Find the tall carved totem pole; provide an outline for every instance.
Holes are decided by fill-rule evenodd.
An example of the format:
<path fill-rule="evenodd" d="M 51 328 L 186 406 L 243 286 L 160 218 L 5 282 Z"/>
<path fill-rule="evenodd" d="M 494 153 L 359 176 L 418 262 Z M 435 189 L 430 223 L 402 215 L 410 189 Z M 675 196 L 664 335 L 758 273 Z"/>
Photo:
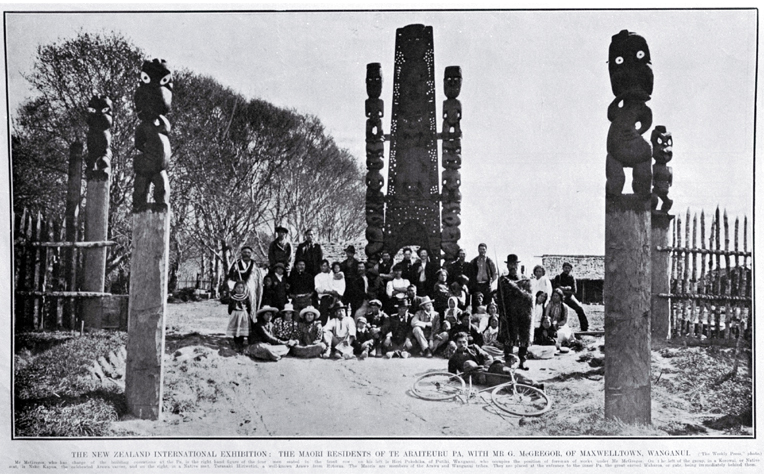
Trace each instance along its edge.
<path fill-rule="evenodd" d="M 416 24 L 397 29 L 396 34 L 395 61 L 387 194 L 383 195 L 384 179 L 381 172 L 384 166 L 384 142 L 387 137 L 382 130 L 383 103 L 381 99 L 382 79 L 381 64 L 373 63 L 367 64 L 366 139 L 367 165 L 366 234 L 368 242 L 366 253 L 370 256 L 384 249 L 394 254 L 405 245 L 417 245 L 426 249 L 430 255 L 439 257 L 442 249 L 448 258 L 454 258 L 458 252 L 461 195 L 459 191 L 461 158 L 461 104 L 457 99 L 461 86 L 461 70 L 457 65 L 446 68 L 444 83 L 447 97 L 443 107 L 443 134 L 438 135 L 436 121 L 433 36 L 432 27 Z M 443 138 L 443 194 L 439 190 L 440 177 L 437 144 L 439 138 Z M 444 203 L 442 218 L 440 204 Z"/>
<path fill-rule="evenodd" d="M 125 393 L 129 410 L 133 416 L 145 419 L 156 419 L 160 416 L 162 400 L 162 359 L 164 351 L 164 319 L 167 296 L 170 216 L 168 176 L 166 170 L 171 153 L 168 135 L 170 126 L 167 116 L 171 108 L 173 84 L 172 74 L 165 61 L 155 59 L 143 63 L 135 99 L 135 107 L 140 121 L 135 134 L 135 145 L 139 153 L 134 159 L 135 185 L 133 196 L 133 251 L 131 261 L 131 269 Z M 153 201 L 148 200 L 152 193 Z"/>
<path fill-rule="evenodd" d="M 668 268 L 668 254 L 656 251 L 655 244 L 666 246 L 670 216 L 666 213 L 672 204 L 667 195 L 671 171 L 664 165 L 671 157 L 671 139 L 664 126 L 656 126 L 651 137 L 653 146 L 642 136 L 652 125 L 652 110 L 646 105 L 653 91 L 653 75 L 650 52 L 646 40 L 635 33 L 623 30 L 612 37 L 609 49 L 608 66 L 614 99 L 608 108 L 607 115 L 611 124 L 607 136 L 606 181 L 605 262 L 604 296 L 605 310 L 605 417 L 629 423 L 649 424 L 651 420 L 651 383 L 650 376 L 651 318 L 659 303 L 667 309 L 667 302 L 656 302 L 652 295 L 654 287 L 667 288 Z M 622 194 L 625 181 L 624 168 L 633 168 L 632 194 Z M 662 210 L 654 211 L 660 198 L 663 202 Z M 655 168 L 651 167 L 653 156 L 657 159 Z M 657 174 L 653 182 L 653 168 Z"/>

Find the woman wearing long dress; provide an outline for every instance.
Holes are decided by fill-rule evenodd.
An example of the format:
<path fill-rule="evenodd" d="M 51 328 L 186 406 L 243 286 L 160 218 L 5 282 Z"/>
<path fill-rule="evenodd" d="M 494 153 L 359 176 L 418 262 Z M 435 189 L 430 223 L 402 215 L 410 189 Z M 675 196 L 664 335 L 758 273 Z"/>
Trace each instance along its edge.
<path fill-rule="evenodd" d="M 553 289 L 552 281 L 547 277 L 545 268 L 541 265 L 536 265 L 533 270 L 534 279 L 531 280 L 531 294 L 535 296 L 539 291 L 543 291 L 546 295 L 546 301 L 550 300 Z"/>
<path fill-rule="evenodd" d="M 241 258 L 232 264 L 227 274 L 229 289 L 232 290 L 235 282 L 242 281 L 246 284 L 252 311 L 250 317 L 253 321 L 257 321 L 254 313 L 260 308 L 262 296 L 262 282 L 264 274 L 262 270 L 257 266 L 252 258 L 253 251 L 251 247 L 247 246 L 241 248 Z"/>
<path fill-rule="evenodd" d="M 562 290 L 558 288 L 552 294 L 551 301 L 547 307 L 545 315 L 550 318 L 551 322 L 557 333 L 557 349 L 564 345 L 566 346 L 576 339 L 572 329 L 568 324 L 568 318 L 571 308 L 563 302 L 564 294 Z"/>

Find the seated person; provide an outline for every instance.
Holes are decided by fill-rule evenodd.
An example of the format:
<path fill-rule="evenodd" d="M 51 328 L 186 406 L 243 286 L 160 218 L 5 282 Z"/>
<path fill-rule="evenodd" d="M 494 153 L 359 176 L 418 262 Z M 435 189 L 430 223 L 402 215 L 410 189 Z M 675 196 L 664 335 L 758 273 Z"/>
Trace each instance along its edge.
<path fill-rule="evenodd" d="M 290 303 L 286 303 L 281 313 L 281 317 L 276 318 L 273 322 L 273 331 L 275 336 L 279 339 L 289 341 L 294 340 L 296 345 L 298 324 L 294 317 L 294 306 Z"/>
<path fill-rule="evenodd" d="M 489 325 L 482 334 L 483 338 L 483 342 L 482 349 L 496 359 L 503 359 L 504 352 L 503 351 L 504 348 L 502 343 L 498 341 L 498 331 L 499 321 L 497 316 L 491 316 L 489 319 Z"/>
<path fill-rule="evenodd" d="M 384 338 L 383 336 L 382 329 L 385 325 L 389 317 L 388 315 L 381 311 L 382 303 L 379 299 L 372 299 L 368 304 L 369 308 L 365 317 L 367 321 L 367 326 L 370 333 L 375 340 L 376 353 L 377 357 L 382 357 L 381 347 L 381 343 Z"/>
<path fill-rule="evenodd" d="M 454 354 L 449 358 L 448 367 L 448 372 L 456 374 L 477 369 L 481 366 L 487 370 L 493 361 L 492 357 L 475 344 L 469 344 L 468 340 L 469 336 L 464 332 L 460 332 L 455 334 L 453 342 L 456 347 Z"/>
<path fill-rule="evenodd" d="M 257 359 L 278 361 L 289 352 L 291 347 L 296 341 L 283 340 L 276 337 L 274 333 L 272 318 L 278 311 L 277 307 L 265 306 L 257 312 L 257 321 L 254 326 L 254 330 L 251 336 L 251 345 L 247 348 L 246 353 Z"/>
<path fill-rule="evenodd" d="M 490 316 L 486 306 L 479 306 L 476 310 L 476 312 L 472 315 L 471 322 L 478 330 L 478 332 L 482 334 L 487 327 L 489 322 Z M 493 302 L 490 304 L 494 304 Z"/>
<path fill-rule="evenodd" d="M 420 304 L 420 309 L 415 315 L 411 322 L 413 335 L 421 347 L 422 354 L 430 359 L 440 346 L 448 341 L 449 334 L 441 328 L 440 320 L 440 316 L 434 309 L 431 299 L 427 296 L 424 296 Z"/>
<path fill-rule="evenodd" d="M 291 347 L 290 354 L 296 357 L 307 358 L 313 358 L 318 357 L 325 352 L 327 347 L 323 340 L 323 330 L 322 325 L 319 319 L 320 314 L 319 310 L 312 306 L 308 306 L 300 311 L 300 317 L 302 321 L 299 323 L 297 333 L 297 344 Z"/>
<path fill-rule="evenodd" d="M 541 321 L 540 326 L 534 330 L 534 344 L 543 346 L 548 345 L 557 345 L 557 335 L 550 318 L 546 316 L 544 316 Z"/>
<path fill-rule="evenodd" d="M 482 336 L 474 325 L 471 324 L 471 314 L 467 311 L 463 311 L 460 316 L 460 321 L 451 328 L 449 332 L 449 342 L 444 352 L 444 357 L 449 358 L 456 351 L 457 347 L 454 338 L 458 333 L 463 332 L 467 334 L 469 339 L 469 344 L 474 344 L 478 346 L 482 346 L 484 342 Z"/>
<path fill-rule="evenodd" d="M 408 299 L 404 298 L 398 305 L 397 315 L 389 316 L 381 330 L 382 350 L 385 358 L 399 357 L 404 358 L 409 358 L 412 345 L 412 331 L 411 322 L 413 317 L 409 312 L 410 303 Z"/>
<path fill-rule="evenodd" d="M 367 322 L 365 317 L 359 317 L 356 323 L 356 336 L 352 344 L 353 346 L 353 353 L 361 360 L 362 360 L 368 357 L 369 353 L 373 351 L 375 347 L 376 341 L 367 326 Z"/>
<path fill-rule="evenodd" d="M 324 341 L 327 347 L 322 357 L 327 358 L 331 357 L 337 359 L 341 358 L 348 359 L 353 358 L 353 348 L 352 344 L 356 334 L 356 329 L 352 318 L 347 317 L 347 307 L 341 301 L 336 303 L 332 310 L 333 312 L 333 318 L 329 320 L 324 328 Z"/>
<path fill-rule="evenodd" d="M 448 300 L 447 304 L 447 308 L 444 312 L 443 317 L 443 325 L 444 330 L 449 331 L 453 326 L 457 324 L 460 318 L 462 311 L 458 306 L 459 305 L 457 297 L 451 296 Z"/>

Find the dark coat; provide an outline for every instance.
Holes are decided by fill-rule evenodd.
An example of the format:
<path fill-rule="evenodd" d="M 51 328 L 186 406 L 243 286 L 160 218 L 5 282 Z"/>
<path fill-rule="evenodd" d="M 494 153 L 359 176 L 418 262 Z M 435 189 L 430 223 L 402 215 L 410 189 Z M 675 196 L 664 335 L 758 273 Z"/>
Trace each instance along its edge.
<path fill-rule="evenodd" d="M 410 282 L 416 286 L 418 295 L 423 296 L 432 296 L 432 291 L 437 279 L 436 273 L 440 269 L 438 265 L 429 261 L 425 267 L 425 280 L 423 283 L 419 281 L 420 270 L 422 266 L 421 261 L 418 261 L 412 266 Z"/>
<path fill-rule="evenodd" d="M 498 340 L 505 344 L 526 347 L 530 345 L 530 330 L 532 322 L 533 298 L 530 293 L 525 291 L 519 287 L 516 281 L 509 279 L 506 275 L 499 279 L 500 290 L 497 294 L 500 326 Z"/>
<path fill-rule="evenodd" d="M 295 262 L 303 260 L 305 263 L 306 272 L 313 276 L 314 276 L 320 272 L 320 265 L 323 258 L 323 254 L 321 246 L 315 242 L 311 245 L 304 241 L 303 243 L 299 244 L 296 251 Z"/>
<path fill-rule="evenodd" d="M 285 275 L 289 271 L 292 255 L 292 250 L 290 242 L 285 242 L 283 246 L 279 245 L 278 238 L 270 244 L 268 253 L 269 261 L 269 268 L 272 270 L 276 263 L 282 262 L 286 268 Z"/>

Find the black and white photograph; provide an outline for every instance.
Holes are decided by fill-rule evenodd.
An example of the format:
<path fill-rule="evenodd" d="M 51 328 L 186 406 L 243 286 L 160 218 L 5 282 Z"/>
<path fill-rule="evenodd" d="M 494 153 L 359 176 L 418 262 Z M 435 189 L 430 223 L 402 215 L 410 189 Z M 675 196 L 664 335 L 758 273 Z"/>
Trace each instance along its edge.
<path fill-rule="evenodd" d="M 4 5 L 4 45 L 7 157 L 0 208 L 9 230 L 2 245 L 4 337 L 3 378 L 9 406 L 1 420 L 8 467 L 42 468 L 26 461 L 49 455 L 59 469 L 252 468 L 283 471 L 397 467 L 410 471 L 558 468 L 599 472 L 608 468 L 754 472 L 761 468 L 764 446 L 757 440 L 754 230 L 759 20 L 756 8 L 596 9 L 368 9 L 363 6 L 249 7 L 116 5 Z M 238 449 L 240 464 L 223 464 L 224 449 Z M 128 461 L 95 460 L 94 446 Z M 540 458 L 537 464 L 522 464 L 523 453 Z"/>

